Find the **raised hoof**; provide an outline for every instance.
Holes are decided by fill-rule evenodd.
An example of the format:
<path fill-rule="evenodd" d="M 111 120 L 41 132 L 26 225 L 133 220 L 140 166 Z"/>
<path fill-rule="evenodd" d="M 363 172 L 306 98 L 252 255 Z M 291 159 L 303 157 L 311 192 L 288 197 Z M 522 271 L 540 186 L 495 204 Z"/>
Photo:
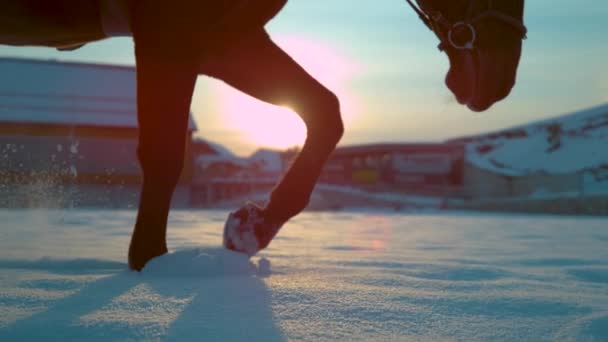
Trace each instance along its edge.
<path fill-rule="evenodd" d="M 268 246 L 272 239 L 277 233 L 283 224 L 279 224 L 266 222 L 263 215 L 263 209 L 252 203 L 248 203 L 234 212 L 230 213 L 224 227 L 223 238 L 223 243 L 224 247 L 230 250 L 246 254 L 249 256 L 253 256 L 260 250 Z"/>

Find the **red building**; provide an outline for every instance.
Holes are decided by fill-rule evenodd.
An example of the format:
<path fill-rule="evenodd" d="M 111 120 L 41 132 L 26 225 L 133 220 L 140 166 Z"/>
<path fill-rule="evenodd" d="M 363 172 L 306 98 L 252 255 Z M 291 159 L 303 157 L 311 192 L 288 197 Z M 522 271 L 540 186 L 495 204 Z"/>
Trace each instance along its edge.
<path fill-rule="evenodd" d="M 321 177 L 321 182 L 336 184 L 363 185 L 423 186 L 456 186 L 462 184 L 462 173 L 464 153 L 464 146 L 460 144 L 388 144 L 377 144 L 346 146 L 337 148 L 326 165 Z"/>

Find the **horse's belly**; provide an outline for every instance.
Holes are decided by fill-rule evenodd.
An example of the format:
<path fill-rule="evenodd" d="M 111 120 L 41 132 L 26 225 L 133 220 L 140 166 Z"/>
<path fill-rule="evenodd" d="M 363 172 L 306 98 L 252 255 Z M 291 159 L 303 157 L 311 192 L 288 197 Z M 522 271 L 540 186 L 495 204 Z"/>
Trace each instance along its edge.
<path fill-rule="evenodd" d="M 237 0 L 234 9 L 227 13 L 224 24 L 228 26 L 240 26 L 245 28 L 262 27 L 275 16 L 277 15 L 287 2 L 287 0 Z"/>
<path fill-rule="evenodd" d="M 250 32 L 256 32 L 261 31 L 268 22 L 277 15 L 287 2 L 287 0 L 233 0 L 233 7 L 224 12 L 213 21 L 212 28 L 209 33 L 213 38 L 210 40 L 217 42 L 216 46 L 210 45 L 212 51 L 214 47 L 223 47 L 228 46 Z"/>
<path fill-rule="evenodd" d="M 23 46 L 39 46 L 60 47 L 84 43 L 104 38 L 101 28 L 97 0 L 55 0 L 51 1 L 31 0 L 0 0 L 0 44 Z"/>
<path fill-rule="evenodd" d="M 188 0 L 175 1 L 171 3 L 165 0 L 139 0 L 133 10 L 131 25 L 132 34 L 135 38 L 136 49 L 141 54 L 166 54 L 174 56 L 199 55 L 209 54 L 229 46 L 242 37 L 247 33 L 261 31 L 266 23 L 274 17 L 284 6 L 287 0 Z"/>

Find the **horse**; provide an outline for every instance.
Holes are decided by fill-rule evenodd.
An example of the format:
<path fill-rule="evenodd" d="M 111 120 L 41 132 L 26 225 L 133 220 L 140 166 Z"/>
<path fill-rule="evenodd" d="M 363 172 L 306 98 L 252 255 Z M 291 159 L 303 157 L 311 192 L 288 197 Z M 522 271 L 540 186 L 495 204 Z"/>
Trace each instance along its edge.
<path fill-rule="evenodd" d="M 183 166 L 187 123 L 194 85 L 199 74 L 221 80 L 239 90 L 265 102 L 277 105 L 288 103 L 303 120 L 307 130 L 305 143 L 294 161 L 272 191 L 267 205 L 262 208 L 255 206 L 232 214 L 229 218 L 237 217 L 253 223 L 248 226 L 256 248 L 245 250 L 225 235 L 224 244 L 227 248 L 252 254 L 267 246 L 285 222 L 304 210 L 323 167 L 344 133 L 339 100 L 334 93 L 309 74 L 273 41 L 264 26 L 282 10 L 288 0 L 231 0 L 227 1 L 185 0 L 170 2 L 159 0 L 58 0 L 52 1 L 23 0 L 2 2 L 0 16 L 0 45 L 39 46 L 70 50 L 91 42 L 118 36 L 133 37 L 137 80 L 137 114 L 139 129 L 137 156 L 143 175 L 138 212 L 129 247 L 128 260 L 130 269 L 140 271 L 153 258 L 167 253 L 166 234 L 170 202 Z M 474 111 L 483 111 L 507 96 L 514 85 L 526 31 L 523 21 L 524 0 L 416 0 L 417 5 L 407 0 L 421 19 L 439 38 L 441 50 L 447 54 L 450 64 L 445 83 L 459 102 Z"/>

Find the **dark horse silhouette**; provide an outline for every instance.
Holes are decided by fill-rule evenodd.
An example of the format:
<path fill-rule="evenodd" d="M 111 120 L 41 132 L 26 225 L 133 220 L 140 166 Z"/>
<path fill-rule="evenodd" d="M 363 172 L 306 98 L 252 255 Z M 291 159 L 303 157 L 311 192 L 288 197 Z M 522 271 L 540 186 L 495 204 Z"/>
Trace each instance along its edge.
<path fill-rule="evenodd" d="M 266 207 L 260 210 L 264 221 L 279 226 L 304 209 L 324 164 L 343 134 L 339 102 L 335 95 L 312 77 L 271 40 L 264 28 L 265 24 L 283 8 L 287 0 L 179 0 L 170 2 L 162 0 L 18 0 L 2 1 L 0 15 L 0 44 L 56 47 L 60 49 L 73 49 L 90 42 L 120 35 L 133 36 L 137 71 L 137 94 L 139 133 L 138 158 L 144 175 L 138 214 L 129 249 L 129 264 L 132 269 L 141 270 L 149 259 L 166 253 L 166 227 L 171 197 L 182 169 L 189 108 L 196 78 L 200 73 L 217 78 L 250 95 L 268 103 L 279 104 L 289 103 L 302 118 L 307 128 L 307 138 L 299 155 L 273 191 Z M 522 20 L 524 0 L 417 0 L 419 8 L 407 0 L 427 26 L 435 32 L 440 40 L 440 48 L 447 53 L 451 64 L 445 81 L 460 103 L 475 111 L 482 111 L 507 96 L 514 85 L 525 31 Z M 266 247 L 276 233 L 276 229 L 266 232 L 256 231 L 259 247 Z"/>

